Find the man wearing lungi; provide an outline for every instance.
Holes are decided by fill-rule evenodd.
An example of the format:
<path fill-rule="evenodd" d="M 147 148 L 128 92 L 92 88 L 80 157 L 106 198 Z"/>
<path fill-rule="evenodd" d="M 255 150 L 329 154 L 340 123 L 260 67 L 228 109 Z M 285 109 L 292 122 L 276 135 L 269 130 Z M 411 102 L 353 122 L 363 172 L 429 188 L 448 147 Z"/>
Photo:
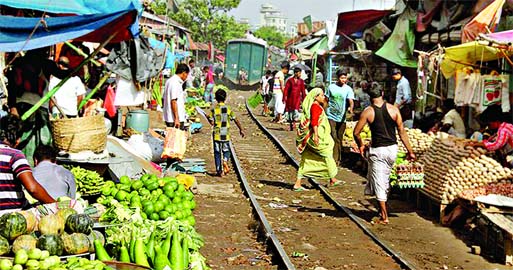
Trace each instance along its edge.
<path fill-rule="evenodd" d="M 369 90 L 369 95 L 371 99 L 371 106 L 369 106 L 363 111 L 357 124 L 354 130 L 354 135 L 358 148 L 357 150 L 368 160 L 368 165 L 367 184 L 365 188 L 365 194 L 376 196 L 379 206 L 379 213 L 380 217 L 378 222 L 381 224 L 389 224 L 386 204 L 388 195 L 390 188 L 389 177 L 397 155 L 398 149 L 396 134 L 397 131 L 402 142 L 405 146 L 408 152 L 408 159 L 414 160 L 415 156 L 409 142 L 407 134 L 404 128 L 400 110 L 392 104 L 389 104 L 383 99 L 381 89 L 374 87 Z M 370 147 L 364 144 L 360 136 L 361 131 L 366 124 L 369 124 L 372 136 Z"/>

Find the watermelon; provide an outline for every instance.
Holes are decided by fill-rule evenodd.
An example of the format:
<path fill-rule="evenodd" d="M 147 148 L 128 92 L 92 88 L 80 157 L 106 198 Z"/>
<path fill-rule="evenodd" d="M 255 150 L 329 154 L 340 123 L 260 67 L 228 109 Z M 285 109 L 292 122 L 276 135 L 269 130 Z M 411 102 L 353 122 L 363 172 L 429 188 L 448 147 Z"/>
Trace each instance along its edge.
<path fill-rule="evenodd" d="M 54 255 L 61 256 L 63 252 L 64 248 L 63 247 L 63 242 L 59 235 L 51 234 L 46 234 L 48 235 L 43 235 L 38 239 L 36 247 L 42 250 L 46 250 L 51 254 L 49 255 Z"/>
<path fill-rule="evenodd" d="M 73 233 L 71 234 L 63 234 L 61 238 L 62 238 L 64 249 L 65 250 L 67 254 L 73 255 L 80 254 L 88 252 L 90 247 L 90 243 L 88 238 L 86 234 L 80 233 Z"/>
<path fill-rule="evenodd" d="M 89 252 L 95 252 L 94 245 L 94 240 L 99 240 L 104 247 L 105 243 L 105 239 L 104 235 L 100 232 L 96 230 L 92 230 L 92 232 L 87 236 L 89 240 Z"/>
<path fill-rule="evenodd" d="M 56 234 L 58 235 L 62 233 L 64 229 L 64 222 L 61 217 L 55 214 L 51 214 L 53 215 L 42 216 L 39 222 L 39 230 L 43 235 L 48 234 Z"/>
<path fill-rule="evenodd" d="M 1 236 L 0 237 L 0 256 L 9 253 L 10 249 L 9 243 L 7 239 L 5 237 Z"/>
<path fill-rule="evenodd" d="M 75 209 L 71 208 L 61 208 L 63 209 L 59 209 L 56 214 L 61 217 L 63 221 L 66 221 L 69 216 L 75 214 L 77 214 L 77 211 Z"/>
<path fill-rule="evenodd" d="M 22 214 L 25 218 L 27 222 L 27 233 L 30 233 L 34 231 L 37 227 L 37 221 L 36 217 L 33 212 L 29 211 L 21 211 L 20 214 Z"/>
<path fill-rule="evenodd" d="M 15 212 L 5 214 L 0 217 L 0 235 L 6 238 L 7 240 L 12 241 L 17 237 L 26 233 L 27 229 L 27 222 L 25 218 L 22 214 Z"/>
<path fill-rule="evenodd" d="M 31 235 L 22 235 L 15 239 L 13 243 L 12 248 L 13 253 L 16 253 L 18 250 L 23 249 L 27 251 L 36 248 L 37 240 L 37 238 Z"/>
<path fill-rule="evenodd" d="M 87 214 L 73 214 L 68 217 L 66 221 L 65 227 L 67 232 L 70 233 L 82 233 L 87 235 L 87 234 L 91 233 L 94 222 L 93 221 Z"/>

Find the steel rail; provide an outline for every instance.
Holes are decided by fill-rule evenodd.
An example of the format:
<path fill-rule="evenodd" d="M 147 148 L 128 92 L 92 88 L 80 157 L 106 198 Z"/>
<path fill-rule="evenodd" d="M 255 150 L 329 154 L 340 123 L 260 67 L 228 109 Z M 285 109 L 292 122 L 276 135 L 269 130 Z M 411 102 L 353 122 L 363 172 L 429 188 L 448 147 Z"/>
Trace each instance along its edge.
<path fill-rule="evenodd" d="M 342 211 L 366 234 L 377 244 L 382 248 L 404 268 L 411 270 L 416 270 L 416 267 L 402 256 L 400 252 L 396 251 L 382 240 L 366 226 L 364 221 L 359 217 L 354 214 L 351 210 L 344 206 L 333 197 L 328 190 L 328 189 L 313 179 L 309 178 L 309 182 L 316 188 L 319 189 L 322 194 L 328 201 L 334 205 L 337 210 Z M 268 130 L 256 117 L 246 101 L 246 108 L 250 116 L 267 136 L 272 139 L 273 142 L 291 163 L 297 168 L 299 168 L 299 163 L 280 141 L 277 137 Z"/>
<path fill-rule="evenodd" d="M 244 190 L 252 205 L 254 212 L 263 228 L 265 232 L 265 239 L 268 245 L 270 244 L 276 252 L 272 257 L 275 260 L 279 260 L 277 263 L 279 269 L 283 269 L 294 270 L 296 269 L 283 247 L 277 236 L 276 236 L 261 207 L 252 191 L 247 179 L 245 175 L 232 143 L 230 143 L 230 149 L 235 169 L 241 181 Z"/>

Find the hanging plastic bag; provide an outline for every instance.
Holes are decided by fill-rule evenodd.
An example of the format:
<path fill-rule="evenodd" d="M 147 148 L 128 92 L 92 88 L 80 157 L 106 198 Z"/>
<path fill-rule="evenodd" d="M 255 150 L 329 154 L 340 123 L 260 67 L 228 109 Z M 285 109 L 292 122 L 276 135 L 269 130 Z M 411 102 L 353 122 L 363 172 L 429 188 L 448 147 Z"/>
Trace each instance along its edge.
<path fill-rule="evenodd" d="M 248 99 L 248 103 L 250 107 L 255 108 L 263 101 L 263 98 L 261 94 L 257 91 L 256 93 L 249 98 Z"/>
<path fill-rule="evenodd" d="M 170 158 L 182 160 L 184 156 L 186 149 L 186 144 L 188 135 L 187 131 L 185 131 L 175 128 L 166 128 L 166 134 L 164 142 L 164 149 L 161 156 L 163 159 Z"/>
<path fill-rule="evenodd" d="M 114 105 L 115 93 L 111 85 L 107 89 L 107 91 L 104 104 L 104 108 L 105 108 L 107 113 L 110 118 L 114 117 L 116 113 L 116 108 Z"/>

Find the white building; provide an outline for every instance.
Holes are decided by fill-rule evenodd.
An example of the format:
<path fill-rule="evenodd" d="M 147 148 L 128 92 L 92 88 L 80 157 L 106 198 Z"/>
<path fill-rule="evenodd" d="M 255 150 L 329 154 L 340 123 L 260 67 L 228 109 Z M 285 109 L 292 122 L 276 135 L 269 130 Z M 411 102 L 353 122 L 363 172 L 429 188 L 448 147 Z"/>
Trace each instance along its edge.
<path fill-rule="evenodd" d="M 272 26 L 276 27 L 279 31 L 285 34 L 287 34 L 287 18 L 277 9 L 272 5 L 270 4 L 263 4 L 262 6 L 261 4 L 260 15 L 260 26 Z"/>

